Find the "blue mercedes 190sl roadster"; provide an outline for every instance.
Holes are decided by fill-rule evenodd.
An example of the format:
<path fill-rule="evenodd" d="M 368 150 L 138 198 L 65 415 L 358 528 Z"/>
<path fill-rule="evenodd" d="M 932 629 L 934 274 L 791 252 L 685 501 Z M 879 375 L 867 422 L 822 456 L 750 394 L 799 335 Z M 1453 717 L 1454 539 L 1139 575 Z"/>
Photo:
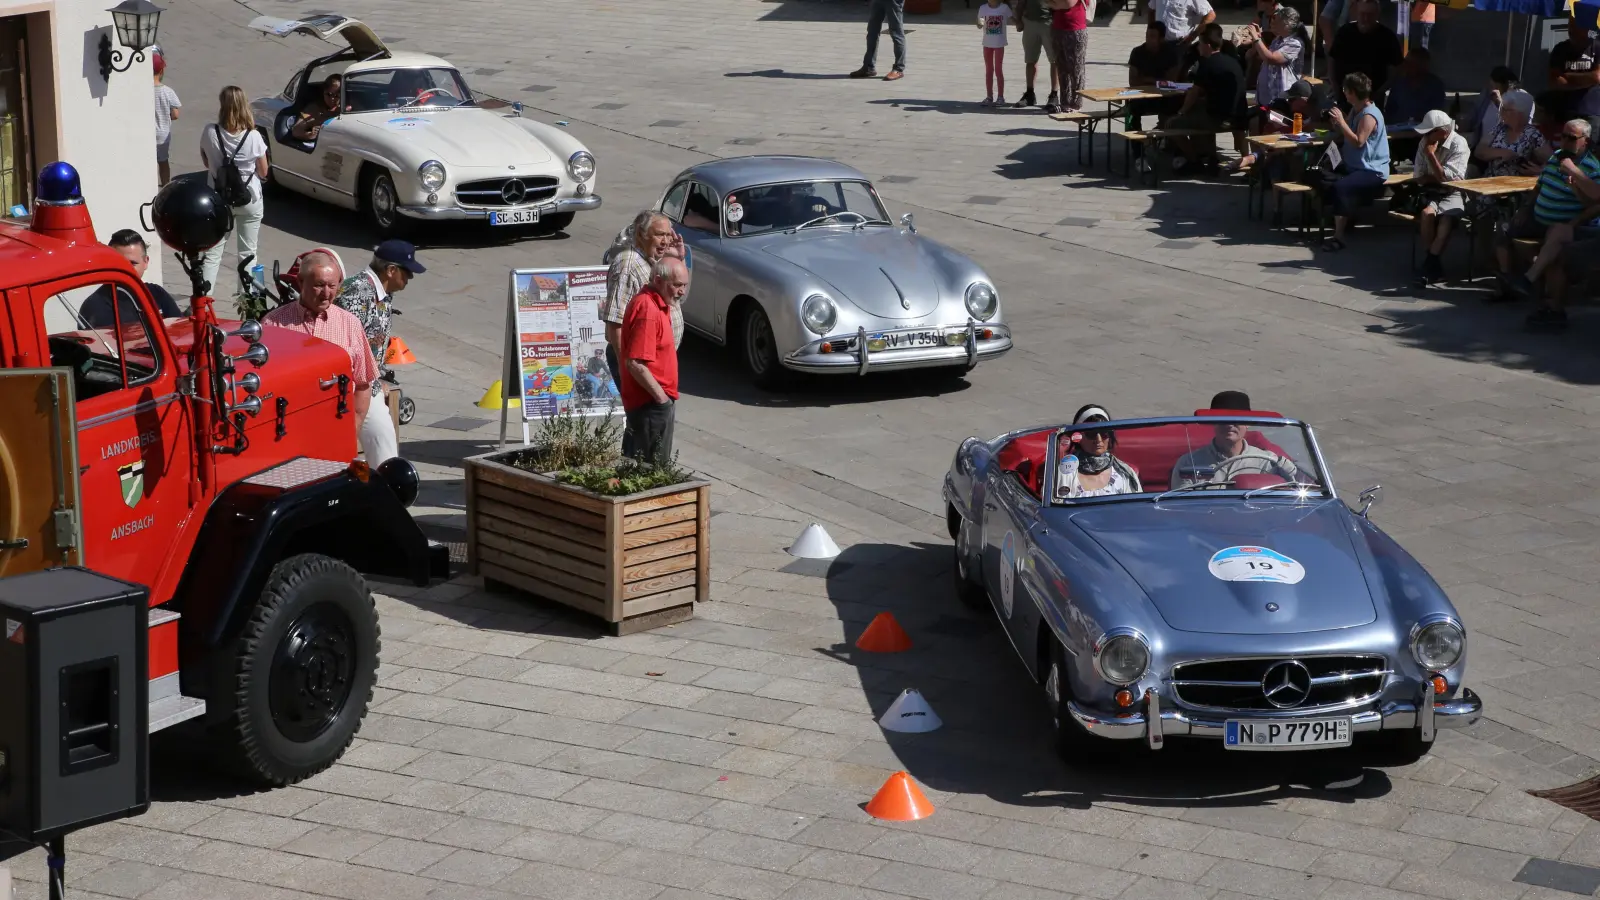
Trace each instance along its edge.
<path fill-rule="evenodd" d="M 1200 410 L 1194 415 L 1031 428 L 987 441 L 969 437 L 960 445 L 944 485 L 958 594 L 970 605 L 992 606 L 1017 653 L 1046 691 L 1063 755 L 1071 762 L 1103 754 L 1118 739 L 1143 740 L 1158 749 L 1170 735 L 1220 739 L 1228 749 L 1290 751 L 1351 746 L 1381 748 L 1393 758 L 1413 761 L 1429 751 L 1438 728 L 1467 727 L 1482 715 L 1482 701 L 1464 686 L 1467 636 L 1459 614 L 1427 570 L 1367 518 L 1380 489 L 1363 490 L 1355 512 L 1337 495 L 1312 432 L 1304 423 L 1269 412 Z"/>

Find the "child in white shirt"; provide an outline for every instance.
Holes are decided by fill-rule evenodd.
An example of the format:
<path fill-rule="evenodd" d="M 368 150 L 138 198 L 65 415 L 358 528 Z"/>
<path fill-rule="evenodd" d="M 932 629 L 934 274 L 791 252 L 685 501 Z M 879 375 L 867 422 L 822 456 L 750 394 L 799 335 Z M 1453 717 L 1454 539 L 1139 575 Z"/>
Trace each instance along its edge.
<path fill-rule="evenodd" d="M 982 34 L 982 42 L 985 65 L 986 96 L 982 106 L 1005 105 L 1004 92 L 1003 60 L 1008 38 L 1006 26 L 1013 18 L 1013 11 L 1007 2 L 994 4 L 992 0 L 987 0 L 977 11 L 977 24 Z"/>

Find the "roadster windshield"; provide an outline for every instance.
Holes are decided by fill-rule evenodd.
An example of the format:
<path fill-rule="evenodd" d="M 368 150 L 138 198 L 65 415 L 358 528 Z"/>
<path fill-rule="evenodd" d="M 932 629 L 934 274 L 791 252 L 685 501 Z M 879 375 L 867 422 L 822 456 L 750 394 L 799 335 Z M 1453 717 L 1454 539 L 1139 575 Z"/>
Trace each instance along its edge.
<path fill-rule="evenodd" d="M 1303 425 L 1265 424 L 1258 420 L 1204 416 L 1182 421 L 1141 424 L 1093 423 L 1068 426 L 1057 432 L 1055 458 L 1035 472 L 1033 467 L 1047 457 L 1050 431 L 1019 436 L 1001 450 L 999 463 L 1018 477 L 1038 497 L 1048 490 L 1050 502 L 1069 504 L 1119 498 L 1168 499 L 1228 492 L 1254 497 L 1329 497 L 1331 488 L 1320 466 L 1310 432 Z"/>
<path fill-rule="evenodd" d="M 863 181 L 802 181 L 758 186 L 730 192 L 723 204 L 729 236 L 743 236 L 808 227 L 889 224 L 885 210 L 871 186 Z"/>
<path fill-rule="evenodd" d="M 471 92 L 458 72 L 450 67 L 369 70 L 351 74 L 344 79 L 346 111 L 356 113 L 413 108 L 443 108 L 473 105 Z"/>

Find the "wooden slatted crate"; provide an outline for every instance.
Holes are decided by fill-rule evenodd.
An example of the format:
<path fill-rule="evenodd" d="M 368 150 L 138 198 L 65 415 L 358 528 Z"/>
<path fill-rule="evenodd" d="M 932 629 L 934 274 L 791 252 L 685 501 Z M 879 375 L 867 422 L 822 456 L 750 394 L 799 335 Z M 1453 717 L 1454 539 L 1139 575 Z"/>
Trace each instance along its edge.
<path fill-rule="evenodd" d="M 614 634 L 625 634 L 684 621 L 693 616 L 694 602 L 709 600 L 709 481 L 697 480 L 620 497 L 608 497 L 497 461 L 503 452 L 468 458 L 466 468 L 469 572 L 481 575 L 489 587 L 507 586 L 567 605 L 606 621 Z"/>

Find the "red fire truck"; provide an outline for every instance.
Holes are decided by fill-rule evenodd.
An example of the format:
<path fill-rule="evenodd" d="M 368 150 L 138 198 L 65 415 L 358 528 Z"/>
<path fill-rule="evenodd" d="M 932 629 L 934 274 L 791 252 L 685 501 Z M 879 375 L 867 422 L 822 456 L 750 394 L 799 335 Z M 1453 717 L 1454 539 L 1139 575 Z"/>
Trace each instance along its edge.
<path fill-rule="evenodd" d="M 186 317 L 163 319 L 146 286 L 119 254 L 97 242 L 75 170 L 56 162 L 41 173 L 39 196 L 29 228 L 0 224 L 0 368 L 69 371 L 71 390 L 51 410 L 0 408 L 0 577 L 74 564 L 149 587 L 149 718 L 152 731 L 197 718 L 245 774 L 268 784 L 290 784 L 331 766 L 349 744 L 369 704 L 378 663 L 379 623 L 364 574 L 404 578 L 420 585 L 448 573 L 448 550 L 424 536 L 407 511 L 419 486 L 415 469 L 399 458 L 371 471 L 358 459 L 349 356 L 340 347 L 284 329 L 218 319 L 201 283 Z M 197 273 L 198 252 L 225 234 L 229 212 L 204 183 L 173 181 L 152 203 L 157 231 Z M 6 422 L 55 421 L 55 440 L 5 440 Z"/>

